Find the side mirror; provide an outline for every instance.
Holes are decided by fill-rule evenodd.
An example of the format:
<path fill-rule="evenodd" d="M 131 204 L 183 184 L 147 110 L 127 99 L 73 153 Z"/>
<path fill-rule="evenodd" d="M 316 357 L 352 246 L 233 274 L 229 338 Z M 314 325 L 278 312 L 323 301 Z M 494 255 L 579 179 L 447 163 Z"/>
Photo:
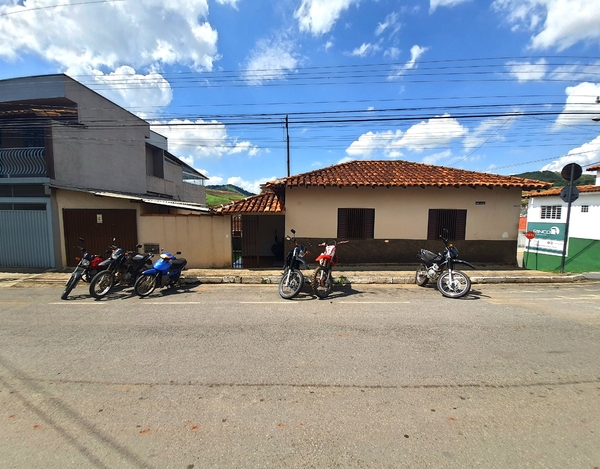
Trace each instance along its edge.
<path fill-rule="evenodd" d="M 84 242 L 84 238 L 80 237 L 79 238 L 78 237 L 79 241 L 83 243 Z"/>
<path fill-rule="evenodd" d="M 296 235 L 294 234 L 297 232 L 293 229 L 291 229 L 292 234 Z"/>
<path fill-rule="evenodd" d="M 138 244 L 137 243 L 136 248 L 138 248 L 138 249 L 143 247 L 143 245 L 142 244 Z"/>

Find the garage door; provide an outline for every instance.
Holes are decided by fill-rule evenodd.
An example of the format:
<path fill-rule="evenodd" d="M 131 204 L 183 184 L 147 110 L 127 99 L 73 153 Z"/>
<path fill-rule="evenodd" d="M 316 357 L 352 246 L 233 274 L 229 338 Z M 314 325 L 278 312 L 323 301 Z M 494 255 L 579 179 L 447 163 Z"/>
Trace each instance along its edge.
<path fill-rule="evenodd" d="M 52 246 L 51 223 L 47 210 L 0 210 L 0 255 L 0 266 L 5 267 L 48 268 L 54 267 L 54 254 Z"/>

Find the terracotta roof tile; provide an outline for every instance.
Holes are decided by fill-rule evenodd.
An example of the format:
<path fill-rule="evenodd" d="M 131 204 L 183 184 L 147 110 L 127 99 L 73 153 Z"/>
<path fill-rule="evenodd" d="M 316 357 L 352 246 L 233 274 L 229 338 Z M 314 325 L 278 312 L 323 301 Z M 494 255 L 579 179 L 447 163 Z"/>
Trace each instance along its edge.
<path fill-rule="evenodd" d="M 281 179 L 267 184 L 267 187 L 283 186 L 288 188 L 313 186 L 332 187 L 362 186 L 373 187 L 459 187 L 464 186 L 503 187 L 507 188 L 516 187 L 526 190 L 543 189 L 550 187 L 551 183 L 511 176 L 504 176 L 492 174 L 397 160 L 390 161 L 370 160 L 348 162 L 309 172 Z"/>
<path fill-rule="evenodd" d="M 587 168 L 586 167 L 586 171 L 596 171 L 600 170 L 600 164 L 592 166 L 591 166 Z"/>
<path fill-rule="evenodd" d="M 284 202 L 273 191 L 267 191 L 260 194 L 236 201 L 228 205 L 214 209 L 216 213 L 225 214 L 248 213 L 283 213 L 285 209 L 284 206 Z"/>
<path fill-rule="evenodd" d="M 562 188 L 553 188 L 549 190 L 539 191 L 535 191 L 529 192 L 524 194 L 524 197 L 535 197 L 552 196 L 556 196 L 560 195 Z M 583 186 L 576 186 L 580 193 L 587 193 L 600 192 L 600 186 L 592 185 L 581 185 Z"/>

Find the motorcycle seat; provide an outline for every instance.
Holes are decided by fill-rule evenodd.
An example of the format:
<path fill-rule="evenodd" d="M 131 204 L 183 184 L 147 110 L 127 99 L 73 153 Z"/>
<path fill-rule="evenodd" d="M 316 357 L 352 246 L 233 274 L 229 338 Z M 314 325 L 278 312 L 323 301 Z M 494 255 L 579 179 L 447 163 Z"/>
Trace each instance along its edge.
<path fill-rule="evenodd" d="M 184 258 L 178 258 L 171 261 L 171 270 L 182 270 L 185 265 L 187 264 L 187 260 Z"/>
<path fill-rule="evenodd" d="M 422 249 L 421 250 L 421 256 L 429 261 L 434 261 L 438 256 L 439 255 L 428 250 Z"/>

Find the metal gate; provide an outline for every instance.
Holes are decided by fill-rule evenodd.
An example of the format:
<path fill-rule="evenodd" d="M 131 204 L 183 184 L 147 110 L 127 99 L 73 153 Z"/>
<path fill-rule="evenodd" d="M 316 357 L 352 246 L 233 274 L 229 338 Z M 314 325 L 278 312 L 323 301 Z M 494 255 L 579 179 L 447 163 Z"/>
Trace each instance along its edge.
<path fill-rule="evenodd" d="M 50 268 L 55 267 L 50 215 L 50 210 L 0 210 L 0 255 L 0 267 Z"/>
<path fill-rule="evenodd" d="M 75 257 L 81 254 L 74 246 L 83 244 L 79 241 L 80 237 L 85 239 L 84 245 L 90 253 L 103 255 L 110 245 L 114 243 L 120 247 L 129 250 L 135 250 L 137 243 L 137 221 L 135 209 L 63 209 L 63 218 L 65 237 L 65 245 L 67 265 L 72 266 L 76 265 Z"/>
<path fill-rule="evenodd" d="M 258 216 L 243 216 L 238 216 L 232 217 L 232 240 L 233 262 L 233 268 L 258 268 L 260 263 L 258 236 Z"/>

